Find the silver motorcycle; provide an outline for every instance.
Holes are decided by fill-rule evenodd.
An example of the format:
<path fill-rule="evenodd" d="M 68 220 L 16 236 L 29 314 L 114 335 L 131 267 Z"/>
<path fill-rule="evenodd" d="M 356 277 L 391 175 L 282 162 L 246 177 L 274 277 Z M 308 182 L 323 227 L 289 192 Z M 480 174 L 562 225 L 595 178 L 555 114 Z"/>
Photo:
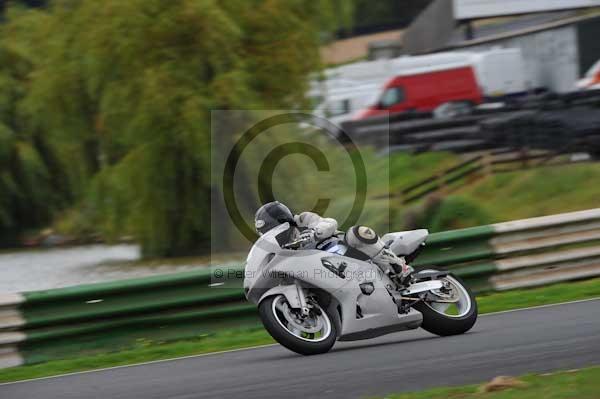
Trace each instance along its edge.
<path fill-rule="evenodd" d="M 258 305 L 260 317 L 265 328 L 275 340 L 288 349 L 303 355 L 321 354 L 329 351 L 337 340 L 346 341 L 367 339 L 394 332 L 420 328 L 441 336 L 461 334 L 472 328 L 478 316 L 475 297 L 459 278 L 445 271 L 424 270 L 401 277 L 389 271 L 385 272 L 369 260 L 346 256 L 343 238 L 326 250 L 302 249 L 302 242 L 287 242 L 290 236 L 290 225 L 285 223 L 262 235 L 254 244 L 248 255 L 245 269 L 244 290 L 247 299 Z M 426 242 L 428 230 L 421 230 L 385 234 L 382 239 L 388 249 L 399 256 L 412 261 Z"/>

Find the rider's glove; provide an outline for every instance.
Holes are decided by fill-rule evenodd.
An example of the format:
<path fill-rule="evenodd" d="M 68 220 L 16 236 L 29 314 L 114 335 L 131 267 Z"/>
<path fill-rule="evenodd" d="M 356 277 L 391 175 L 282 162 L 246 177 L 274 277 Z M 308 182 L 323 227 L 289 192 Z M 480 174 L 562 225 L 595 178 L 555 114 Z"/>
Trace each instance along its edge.
<path fill-rule="evenodd" d="M 300 233 L 297 239 L 297 241 L 301 241 L 301 247 L 305 248 L 310 246 L 316 243 L 316 235 L 314 230 L 312 229 L 306 229 Z"/>

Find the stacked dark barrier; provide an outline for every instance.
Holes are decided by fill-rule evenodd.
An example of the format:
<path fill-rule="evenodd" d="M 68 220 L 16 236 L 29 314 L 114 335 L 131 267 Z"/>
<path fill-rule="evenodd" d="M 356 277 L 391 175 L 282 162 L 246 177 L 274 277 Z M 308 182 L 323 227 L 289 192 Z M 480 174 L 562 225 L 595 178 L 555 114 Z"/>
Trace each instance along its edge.
<path fill-rule="evenodd" d="M 572 152 L 587 152 L 594 155 L 600 153 L 600 110 L 589 106 L 580 106 L 570 109 L 527 111 L 522 111 L 516 114 L 504 117 L 492 118 L 481 123 L 481 129 L 486 132 L 487 141 L 494 147 L 531 148 L 549 150 L 561 153 Z"/>
<path fill-rule="evenodd" d="M 341 124 L 341 129 L 348 134 L 352 141 L 358 144 L 369 144 L 380 143 L 387 146 L 387 142 L 381 142 L 387 140 L 391 125 L 399 123 L 409 123 L 416 120 L 431 120 L 433 114 L 426 112 L 407 112 L 396 114 L 379 116 L 358 120 L 347 121 Z"/>
<path fill-rule="evenodd" d="M 486 117 L 481 115 L 474 115 L 451 119 L 445 119 L 417 118 L 413 117 L 409 119 L 388 121 L 383 118 L 378 118 L 376 122 L 366 123 L 362 121 L 354 121 L 342 123 L 342 128 L 354 142 L 360 145 L 374 145 L 381 148 L 388 147 L 390 151 L 422 152 L 427 151 L 451 151 L 462 152 L 484 148 L 486 143 L 481 137 L 478 122 Z"/>
<path fill-rule="evenodd" d="M 558 153 L 573 152 L 586 152 L 595 155 L 600 153 L 600 91 L 577 92 L 560 95 L 549 94 L 529 97 L 525 100 L 514 100 L 501 107 L 493 109 L 476 109 L 471 115 L 448 119 L 432 119 L 431 114 L 411 112 L 342 123 L 342 128 L 354 142 L 360 145 L 372 145 L 390 151 L 422 152 L 427 151 L 449 151 L 459 153 L 506 148 L 517 150 L 524 148 L 550 150 Z"/>

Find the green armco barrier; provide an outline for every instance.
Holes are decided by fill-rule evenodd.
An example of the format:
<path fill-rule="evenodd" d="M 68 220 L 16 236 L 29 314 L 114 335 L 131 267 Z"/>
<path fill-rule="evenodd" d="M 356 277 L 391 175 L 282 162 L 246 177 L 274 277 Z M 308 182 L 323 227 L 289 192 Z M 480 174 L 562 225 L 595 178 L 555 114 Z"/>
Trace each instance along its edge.
<path fill-rule="evenodd" d="M 237 279 L 230 279 L 222 281 L 223 285 L 212 288 L 208 279 L 200 280 L 193 278 L 177 279 L 179 284 L 173 284 L 173 276 L 164 276 L 169 280 L 169 284 L 161 285 L 156 285 L 154 281 L 150 281 L 151 287 L 145 288 L 141 280 L 133 280 L 130 287 L 129 280 L 118 282 L 122 286 L 117 289 L 116 282 L 110 290 L 106 290 L 106 285 L 102 284 L 96 292 L 95 285 L 78 287 L 76 296 L 73 289 L 59 289 L 46 291 L 42 293 L 25 293 L 25 302 L 21 307 L 21 311 L 29 327 L 38 327 L 52 324 L 119 316 L 123 314 L 140 314 L 188 306 L 212 304 L 242 299 L 241 281 Z"/>
<path fill-rule="evenodd" d="M 60 323 L 91 320 L 119 316 L 123 314 L 129 315 L 142 314 L 196 305 L 213 304 L 243 299 L 242 291 L 238 288 L 225 288 L 213 289 L 192 285 L 188 285 L 157 291 L 145 291 L 132 293 L 128 295 L 115 295 L 98 299 L 91 297 L 89 301 L 79 301 L 71 300 L 54 302 L 45 306 L 37 306 L 29 304 L 22 307 L 22 312 L 29 327 L 38 327 Z"/>
<path fill-rule="evenodd" d="M 413 266 L 448 266 L 460 263 L 484 259 L 488 259 L 493 256 L 494 251 L 488 240 L 479 239 L 475 240 L 468 240 L 449 243 L 445 245 L 439 245 L 426 246 L 422 254 L 413 262 Z"/>
<path fill-rule="evenodd" d="M 428 245 L 444 245 L 451 242 L 462 241 L 470 239 L 479 239 L 488 238 L 494 235 L 495 230 L 493 225 L 487 225 L 485 226 L 481 226 L 436 233 L 432 233 L 427 240 Z"/>
<path fill-rule="evenodd" d="M 455 274 L 466 280 L 472 279 L 484 276 L 490 275 L 498 271 L 497 266 L 493 263 L 481 263 L 477 264 L 473 264 L 466 266 L 449 268 Z"/>
<path fill-rule="evenodd" d="M 494 234 L 494 227 L 490 225 L 430 234 L 428 238 L 424 251 L 420 255 L 413 263 L 414 266 L 446 266 L 466 262 L 490 258 L 494 252 L 489 240 Z"/>
<path fill-rule="evenodd" d="M 212 270 L 206 269 L 203 269 L 173 274 L 162 275 L 119 281 L 92 284 L 40 291 L 30 292 L 25 293 L 28 303 L 36 303 L 85 297 L 92 295 L 108 295 L 139 290 L 147 290 L 170 286 L 178 286 L 182 284 L 207 283 L 211 281 L 222 281 L 214 276 Z M 237 265 L 227 265 L 227 267 L 236 270 L 243 270 L 243 266 Z"/>
<path fill-rule="evenodd" d="M 212 334 L 226 328 L 259 326 L 256 308 L 245 300 L 242 288 L 243 264 L 231 264 L 181 273 L 16 294 L 0 295 L 0 368 L 74 356 L 79 354 L 118 350 L 129 347 L 139 342 L 176 340 Z M 508 222 L 431 234 L 423 251 L 413 264 L 418 269 L 433 267 L 449 270 L 464 279 L 475 292 L 517 288 L 600 275 L 600 208 L 583 211 Z"/>
<path fill-rule="evenodd" d="M 139 342 L 176 340 L 201 336 L 226 328 L 234 328 L 259 325 L 256 307 L 245 300 L 241 286 L 243 267 L 238 264 L 223 266 L 220 270 L 227 271 L 224 277 L 214 277 L 216 268 L 134 279 L 23 293 L 24 302 L 18 307 L 25 324 L 19 330 L 26 335 L 25 341 L 16 343 L 22 356 L 22 363 L 28 364 L 72 356 L 77 354 L 131 347 Z"/>
<path fill-rule="evenodd" d="M 148 315 L 141 315 L 124 318 L 117 318 L 103 319 L 86 323 L 64 325 L 52 328 L 47 328 L 35 329 L 28 337 L 28 341 L 33 342 L 48 339 L 62 338 L 75 335 L 83 334 L 124 327 L 133 326 L 137 327 L 167 325 L 183 322 L 195 321 L 193 322 L 204 321 L 206 326 L 213 320 L 224 318 L 233 317 L 240 314 L 256 314 L 256 307 L 244 301 L 236 304 L 217 304 L 208 309 L 201 309 L 197 310 L 193 309 L 168 313 Z"/>

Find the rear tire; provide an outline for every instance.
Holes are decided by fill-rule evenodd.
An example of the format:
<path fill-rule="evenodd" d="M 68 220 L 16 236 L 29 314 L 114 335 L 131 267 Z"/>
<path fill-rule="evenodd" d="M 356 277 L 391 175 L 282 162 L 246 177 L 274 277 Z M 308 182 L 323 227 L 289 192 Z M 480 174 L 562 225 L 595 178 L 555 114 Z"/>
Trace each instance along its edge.
<path fill-rule="evenodd" d="M 279 301 L 286 301 L 284 295 L 276 295 L 264 299 L 259 305 L 259 314 L 262 322 L 265 328 L 274 339 L 283 346 L 292 351 L 304 355 L 314 355 L 328 352 L 334 344 L 337 338 L 337 330 L 332 318 L 325 309 L 319 308 L 324 325 L 325 334 L 317 338 L 302 338 L 294 334 L 283 325 L 285 321 L 279 320 L 282 316 L 277 307 Z"/>
<path fill-rule="evenodd" d="M 470 330 L 476 322 L 478 315 L 478 311 L 476 299 L 471 291 L 459 277 L 452 275 L 447 276 L 462 286 L 470 301 L 470 307 L 464 315 L 456 316 L 445 315 L 433 309 L 429 304 L 422 302 L 414 305 L 415 309 L 422 313 L 423 317 L 422 328 L 431 333 L 441 336 L 448 336 L 462 334 Z"/>

